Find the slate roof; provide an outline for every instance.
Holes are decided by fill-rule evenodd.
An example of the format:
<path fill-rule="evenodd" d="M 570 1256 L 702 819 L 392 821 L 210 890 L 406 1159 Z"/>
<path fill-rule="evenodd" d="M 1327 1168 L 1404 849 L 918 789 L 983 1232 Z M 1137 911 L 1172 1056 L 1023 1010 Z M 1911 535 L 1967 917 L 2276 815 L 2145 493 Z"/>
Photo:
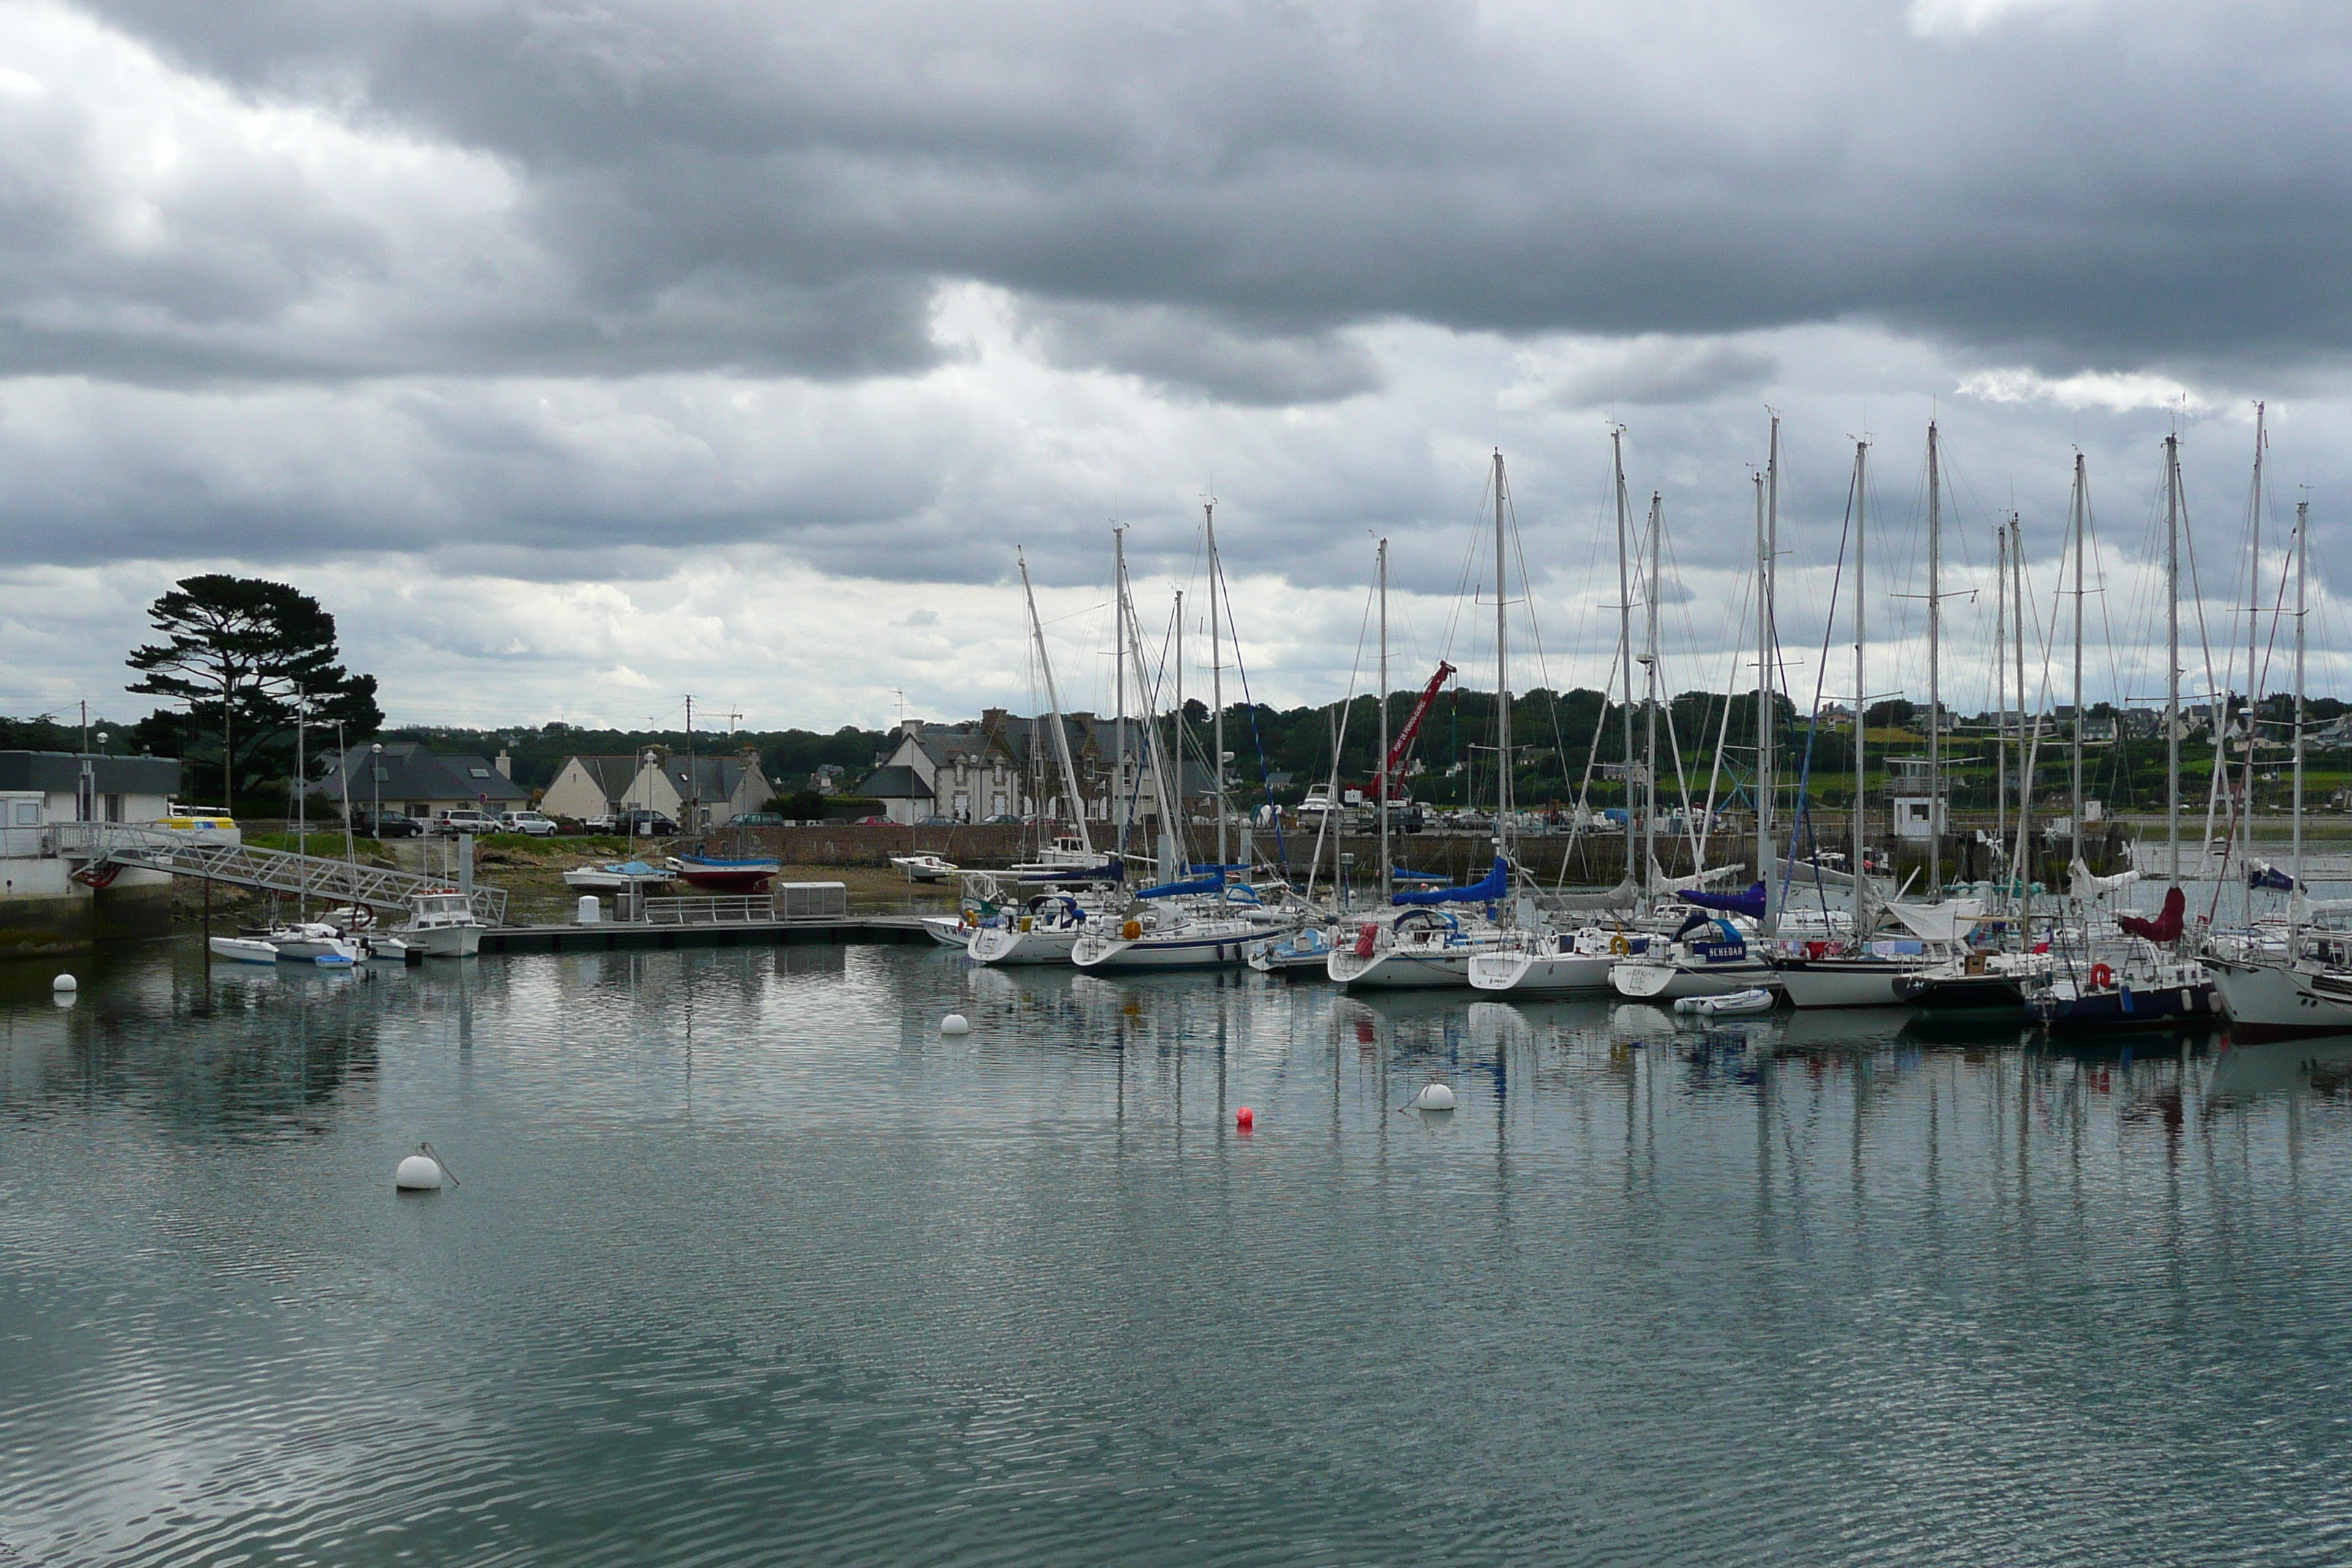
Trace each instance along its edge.
<path fill-rule="evenodd" d="M 483 800 L 491 807 L 527 805 L 530 792 L 498 772 L 488 758 L 468 754 L 436 754 L 415 742 L 389 742 L 378 759 L 366 745 L 351 747 L 312 788 L 312 795 L 339 800 L 343 794 L 341 774 L 346 767 L 350 770 L 350 797 L 355 805 L 362 800 L 413 801 Z M 385 775 L 379 785 L 371 769 L 379 766 Z"/>
<path fill-rule="evenodd" d="M 933 791 L 910 766 L 900 764 L 875 769 L 851 794 L 857 796 L 877 799 L 932 799 Z"/>
<path fill-rule="evenodd" d="M 173 796 L 182 788 L 182 763 L 178 759 L 149 756 L 129 756 L 22 751 L 0 752 L 0 790 L 70 794 L 78 790 L 83 759 L 90 761 L 96 793 Z"/>
<path fill-rule="evenodd" d="M 580 763 L 609 804 L 616 805 L 623 800 L 636 776 L 642 763 L 635 754 L 582 755 L 568 760 Z"/>

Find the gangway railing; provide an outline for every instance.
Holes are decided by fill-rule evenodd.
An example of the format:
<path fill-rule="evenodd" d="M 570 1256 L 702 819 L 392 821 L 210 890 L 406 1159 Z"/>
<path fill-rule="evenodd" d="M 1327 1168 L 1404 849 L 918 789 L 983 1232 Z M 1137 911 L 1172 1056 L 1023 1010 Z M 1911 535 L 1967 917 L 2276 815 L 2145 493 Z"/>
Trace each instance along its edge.
<path fill-rule="evenodd" d="M 92 868 L 110 863 L 315 900 L 326 906 L 351 905 L 405 910 L 417 894 L 450 890 L 446 879 L 327 858 L 206 841 L 205 830 L 183 831 L 142 825 L 71 822 L 49 826 L 57 855 L 88 858 Z M 504 889 L 476 885 L 471 890 L 471 905 L 477 918 L 492 924 L 504 924 L 508 894 Z"/>

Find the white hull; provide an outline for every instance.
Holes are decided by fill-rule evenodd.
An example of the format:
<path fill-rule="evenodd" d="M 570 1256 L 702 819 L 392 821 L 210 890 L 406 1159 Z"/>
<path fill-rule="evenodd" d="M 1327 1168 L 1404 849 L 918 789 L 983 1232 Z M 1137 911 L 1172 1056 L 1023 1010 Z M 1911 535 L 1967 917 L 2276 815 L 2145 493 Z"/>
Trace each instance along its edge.
<path fill-rule="evenodd" d="M 1612 991 L 1611 972 L 1624 961 L 1621 955 L 1565 953 L 1538 954 L 1507 951 L 1475 955 L 1467 965 L 1468 984 L 1478 990 L 1526 994 L 1604 994 Z"/>
<path fill-rule="evenodd" d="M 236 937 L 213 937 L 208 940 L 208 948 L 214 956 L 245 963 L 275 965 L 280 956 L 275 945 L 258 939 Z"/>
<path fill-rule="evenodd" d="M 1470 984 L 1470 964 L 1475 957 L 1492 949 L 1384 948 L 1367 957 L 1359 957 L 1350 946 L 1343 945 L 1333 952 L 1326 964 L 1328 978 L 1350 990 L 1465 988 Z"/>
<path fill-rule="evenodd" d="M 1908 1006 L 1895 994 L 1894 985 L 1898 977 L 1919 972 L 1923 965 L 1896 963 L 1832 959 L 1788 963 L 1776 966 L 1780 986 L 1793 1006 L 1802 1009 Z"/>
<path fill-rule="evenodd" d="M 1000 926 L 982 927 L 973 932 L 966 949 L 975 963 L 1013 965 L 1066 964 L 1071 963 L 1073 951 L 1081 938 L 1089 933 L 1082 927 L 1034 928 L 1025 931 Z"/>
<path fill-rule="evenodd" d="M 1226 966 L 1244 961 L 1249 948 L 1270 933 L 1236 925 L 1232 930 L 1198 935 L 1180 931 L 1164 936 L 1149 934 L 1132 940 L 1089 935 L 1079 937 L 1070 957 L 1076 967 L 1097 973 L 1152 971 Z"/>
<path fill-rule="evenodd" d="M 1636 1001 L 1670 1002 L 1688 997 L 1723 995 L 1752 988 L 1777 989 L 1780 982 L 1771 966 L 1761 959 L 1752 957 L 1718 964 L 1689 965 L 1636 960 L 1617 962 L 1612 970 L 1609 983 L 1617 994 Z"/>
<path fill-rule="evenodd" d="M 475 956 L 478 952 L 483 928 L 478 925 L 449 925 L 432 927 L 421 931 L 410 930 L 399 933 L 403 941 L 412 946 L 421 948 L 427 957 L 459 958 Z"/>
<path fill-rule="evenodd" d="M 974 928 L 965 925 L 961 918 L 956 916 L 928 916 L 921 919 L 922 928 L 940 945 L 961 950 L 968 949 Z"/>
<path fill-rule="evenodd" d="M 2314 1035 L 2352 1033 L 2352 975 L 2338 971 L 2210 960 L 2204 962 L 2221 1005 L 2236 1026 L 2233 1032 L 2240 1040 L 2275 1039 Z"/>

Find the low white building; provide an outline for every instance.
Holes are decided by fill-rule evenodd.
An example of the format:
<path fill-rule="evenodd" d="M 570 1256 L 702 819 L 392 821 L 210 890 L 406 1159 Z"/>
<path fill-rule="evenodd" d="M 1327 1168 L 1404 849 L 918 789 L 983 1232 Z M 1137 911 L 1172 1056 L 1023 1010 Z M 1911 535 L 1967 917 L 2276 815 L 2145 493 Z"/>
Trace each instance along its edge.
<path fill-rule="evenodd" d="M 565 760 L 541 797 L 538 809 L 550 817 L 580 821 L 614 815 L 631 805 L 631 791 L 644 764 L 635 753 L 598 755 L 574 755 Z"/>

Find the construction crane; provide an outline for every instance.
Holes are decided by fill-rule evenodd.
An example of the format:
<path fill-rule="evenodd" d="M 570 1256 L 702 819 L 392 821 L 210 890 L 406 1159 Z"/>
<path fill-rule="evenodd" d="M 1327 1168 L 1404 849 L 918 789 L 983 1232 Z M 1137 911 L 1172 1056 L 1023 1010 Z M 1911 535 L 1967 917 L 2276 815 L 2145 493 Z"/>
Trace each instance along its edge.
<path fill-rule="evenodd" d="M 1449 663 L 1442 661 L 1393 741 L 1379 777 L 1372 781 L 1371 798 L 1376 803 L 1384 799 L 1393 805 L 1398 799 L 1396 785 L 1425 720 L 1445 681 L 1458 671 Z"/>

